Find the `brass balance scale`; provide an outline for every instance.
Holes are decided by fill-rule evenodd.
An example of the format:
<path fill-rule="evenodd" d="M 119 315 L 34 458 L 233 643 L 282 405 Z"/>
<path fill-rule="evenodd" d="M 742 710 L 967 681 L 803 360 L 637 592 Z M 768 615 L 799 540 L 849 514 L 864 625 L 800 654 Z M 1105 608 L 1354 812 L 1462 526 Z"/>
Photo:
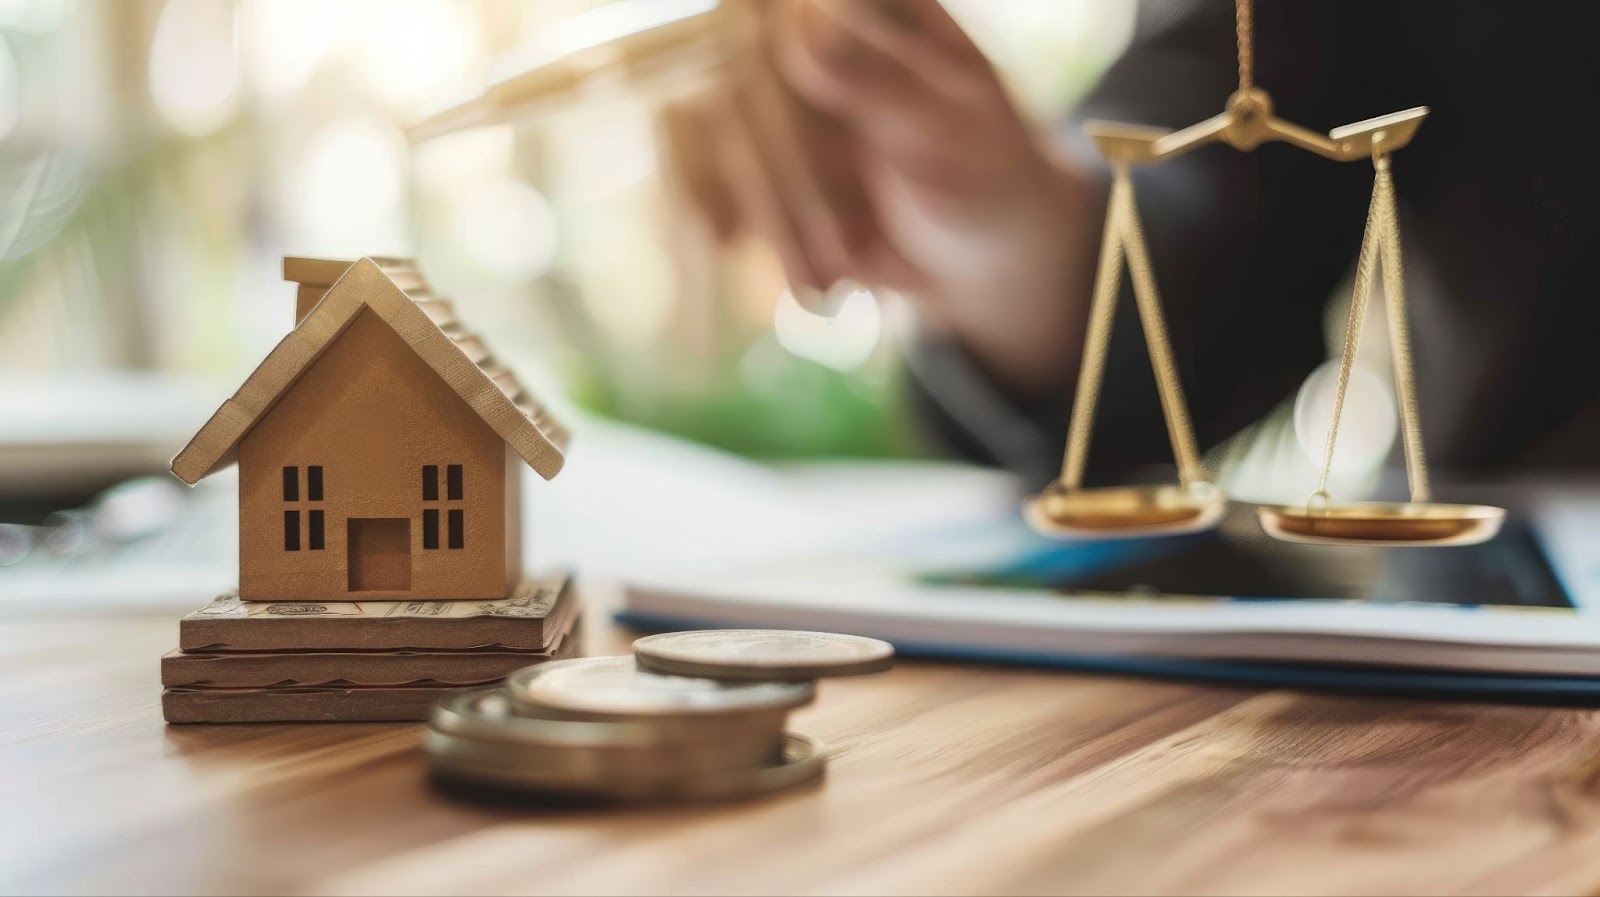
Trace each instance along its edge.
<path fill-rule="evenodd" d="M 1372 159 L 1376 177 L 1360 250 L 1336 384 L 1332 415 L 1316 489 L 1303 506 L 1262 506 L 1258 511 L 1262 528 L 1275 539 L 1304 543 L 1434 547 L 1476 544 L 1494 537 L 1505 517 L 1503 508 L 1431 502 L 1415 389 L 1404 295 L 1399 232 L 1389 157 L 1410 142 L 1429 110 L 1418 107 L 1336 128 L 1326 136 L 1273 116 L 1270 96 L 1253 83 L 1251 0 L 1236 0 L 1240 85 L 1221 114 L 1178 131 L 1095 121 L 1085 127 L 1114 172 L 1061 477 L 1023 507 L 1031 526 L 1045 535 L 1076 539 L 1128 538 L 1193 532 L 1216 527 L 1227 508 L 1228 496 L 1210 481 L 1201 462 L 1168 339 L 1163 312 L 1134 197 L 1130 167 L 1159 162 L 1219 141 L 1243 152 L 1278 140 L 1338 162 Z M 1178 472 L 1179 483 L 1083 489 L 1082 482 L 1124 260 L 1128 268 Z M 1380 265 L 1385 275 L 1389 327 L 1410 501 L 1335 503 L 1327 491 L 1339 426 L 1374 277 Z"/>

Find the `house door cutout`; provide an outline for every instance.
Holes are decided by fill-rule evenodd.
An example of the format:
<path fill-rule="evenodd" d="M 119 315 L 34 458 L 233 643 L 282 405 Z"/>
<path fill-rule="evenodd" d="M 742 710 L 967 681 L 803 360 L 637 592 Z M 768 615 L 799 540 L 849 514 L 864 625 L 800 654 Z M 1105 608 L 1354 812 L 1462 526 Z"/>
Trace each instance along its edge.
<path fill-rule="evenodd" d="M 411 559 L 410 520 L 406 518 L 349 518 L 348 523 L 348 592 L 380 591 L 405 591 L 410 589 Z"/>

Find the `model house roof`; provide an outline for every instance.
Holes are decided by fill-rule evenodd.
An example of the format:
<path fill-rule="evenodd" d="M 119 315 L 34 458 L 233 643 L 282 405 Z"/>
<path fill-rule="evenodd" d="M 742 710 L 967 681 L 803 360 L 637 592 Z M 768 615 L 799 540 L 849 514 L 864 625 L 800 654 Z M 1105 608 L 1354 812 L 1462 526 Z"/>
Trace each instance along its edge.
<path fill-rule="evenodd" d="M 563 466 L 568 433 L 519 383 L 510 371 L 496 363 L 481 340 L 461 326 L 449 301 L 434 297 L 414 265 L 407 260 L 364 258 L 356 262 L 317 259 L 285 258 L 285 278 L 309 285 L 330 284 L 321 300 L 273 350 L 172 461 L 171 470 L 189 485 L 235 461 L 239 442 L 337 338 L 363 308 L 374 312 L 535 471 L 547 480 L 555 476 Z"/>

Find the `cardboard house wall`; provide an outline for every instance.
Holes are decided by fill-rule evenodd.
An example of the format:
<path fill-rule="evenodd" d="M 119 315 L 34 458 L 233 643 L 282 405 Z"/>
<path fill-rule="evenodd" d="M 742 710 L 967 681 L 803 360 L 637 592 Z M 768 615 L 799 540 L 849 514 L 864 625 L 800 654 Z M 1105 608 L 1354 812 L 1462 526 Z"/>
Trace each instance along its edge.
<path fill-rule="evenodd" d="M 240 485 L 240 594 L 246 600 L 368 600 L 485 599 L 505 597 L 521 578 L 521 475 L 527 465 L 549 478 L 561 468 L 566 434 L 506 373 L 495 368 L 479 341 L 460 328 L 447 304 L 430 296 L 413 271 L 396 260 L 339 263 L 286 259 L 286 274 L 313 281 L 333 269 L 332 285 L 301 283 L 301 322 L 174 461 L 172 470 L 189 483 L 237 459 Z M 312 308 L 303 305 L 307 289 L 326 290 Z M 409 296 L 397 284 L 416 284 Z"/>

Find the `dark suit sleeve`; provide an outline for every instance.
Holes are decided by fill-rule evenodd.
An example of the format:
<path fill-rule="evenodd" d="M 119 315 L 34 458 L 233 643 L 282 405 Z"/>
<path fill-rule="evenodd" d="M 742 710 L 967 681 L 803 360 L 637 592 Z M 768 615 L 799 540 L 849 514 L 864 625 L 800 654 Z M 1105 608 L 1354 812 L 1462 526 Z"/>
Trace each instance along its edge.
<path fill-rule="evenodd" d="M 1136 191 L 1185 392 L 1202 446 L 1212 446 L 1253 422 L 1293 392 L 1325 355 L 1321 311 L 1357 249 L 1371 178 L 1370 168 L 1331 162 L 1278 144 L 1245 154 L 1219 144 L 1135 172 Z M 1088 168 L 1106 176 L 1081 133 L 1083 120 L 1094 118 L 1179 128 L 1218 114 L 1237 85 L 1233 6 L 1229 0 L 1142 3 L 1132 44 L 1105 75 L 1064 131 L 1063 142 Z M 1071 399 L 1069 383 L 1055 396 L 1027 403 L 996 388 L 951 345 L 915 346 L 909 370 L 912 397 L 934 437 L 969 458 L 1014 469 L 1032 486 L 1048 481 L 1059 462 Z M 1274 94 L 1279 115 L 1321 130 L 1372 115 L 1363 76 L 1334 63 L 1363 29 L 1358 18 L 1340 3 L 1258 4 L 1258 80 Z M 1142 333 L 1124 277 L 1090 460 L 1091 475 L 1121 476 L 1172 459 Z M 987 384 L 951 393 L 950 379 Z M 1087 305 L 1087 296 L 1065 296 L 1062 300 Z M 998 431 L 978 432 L 1006 420 Z"/>

